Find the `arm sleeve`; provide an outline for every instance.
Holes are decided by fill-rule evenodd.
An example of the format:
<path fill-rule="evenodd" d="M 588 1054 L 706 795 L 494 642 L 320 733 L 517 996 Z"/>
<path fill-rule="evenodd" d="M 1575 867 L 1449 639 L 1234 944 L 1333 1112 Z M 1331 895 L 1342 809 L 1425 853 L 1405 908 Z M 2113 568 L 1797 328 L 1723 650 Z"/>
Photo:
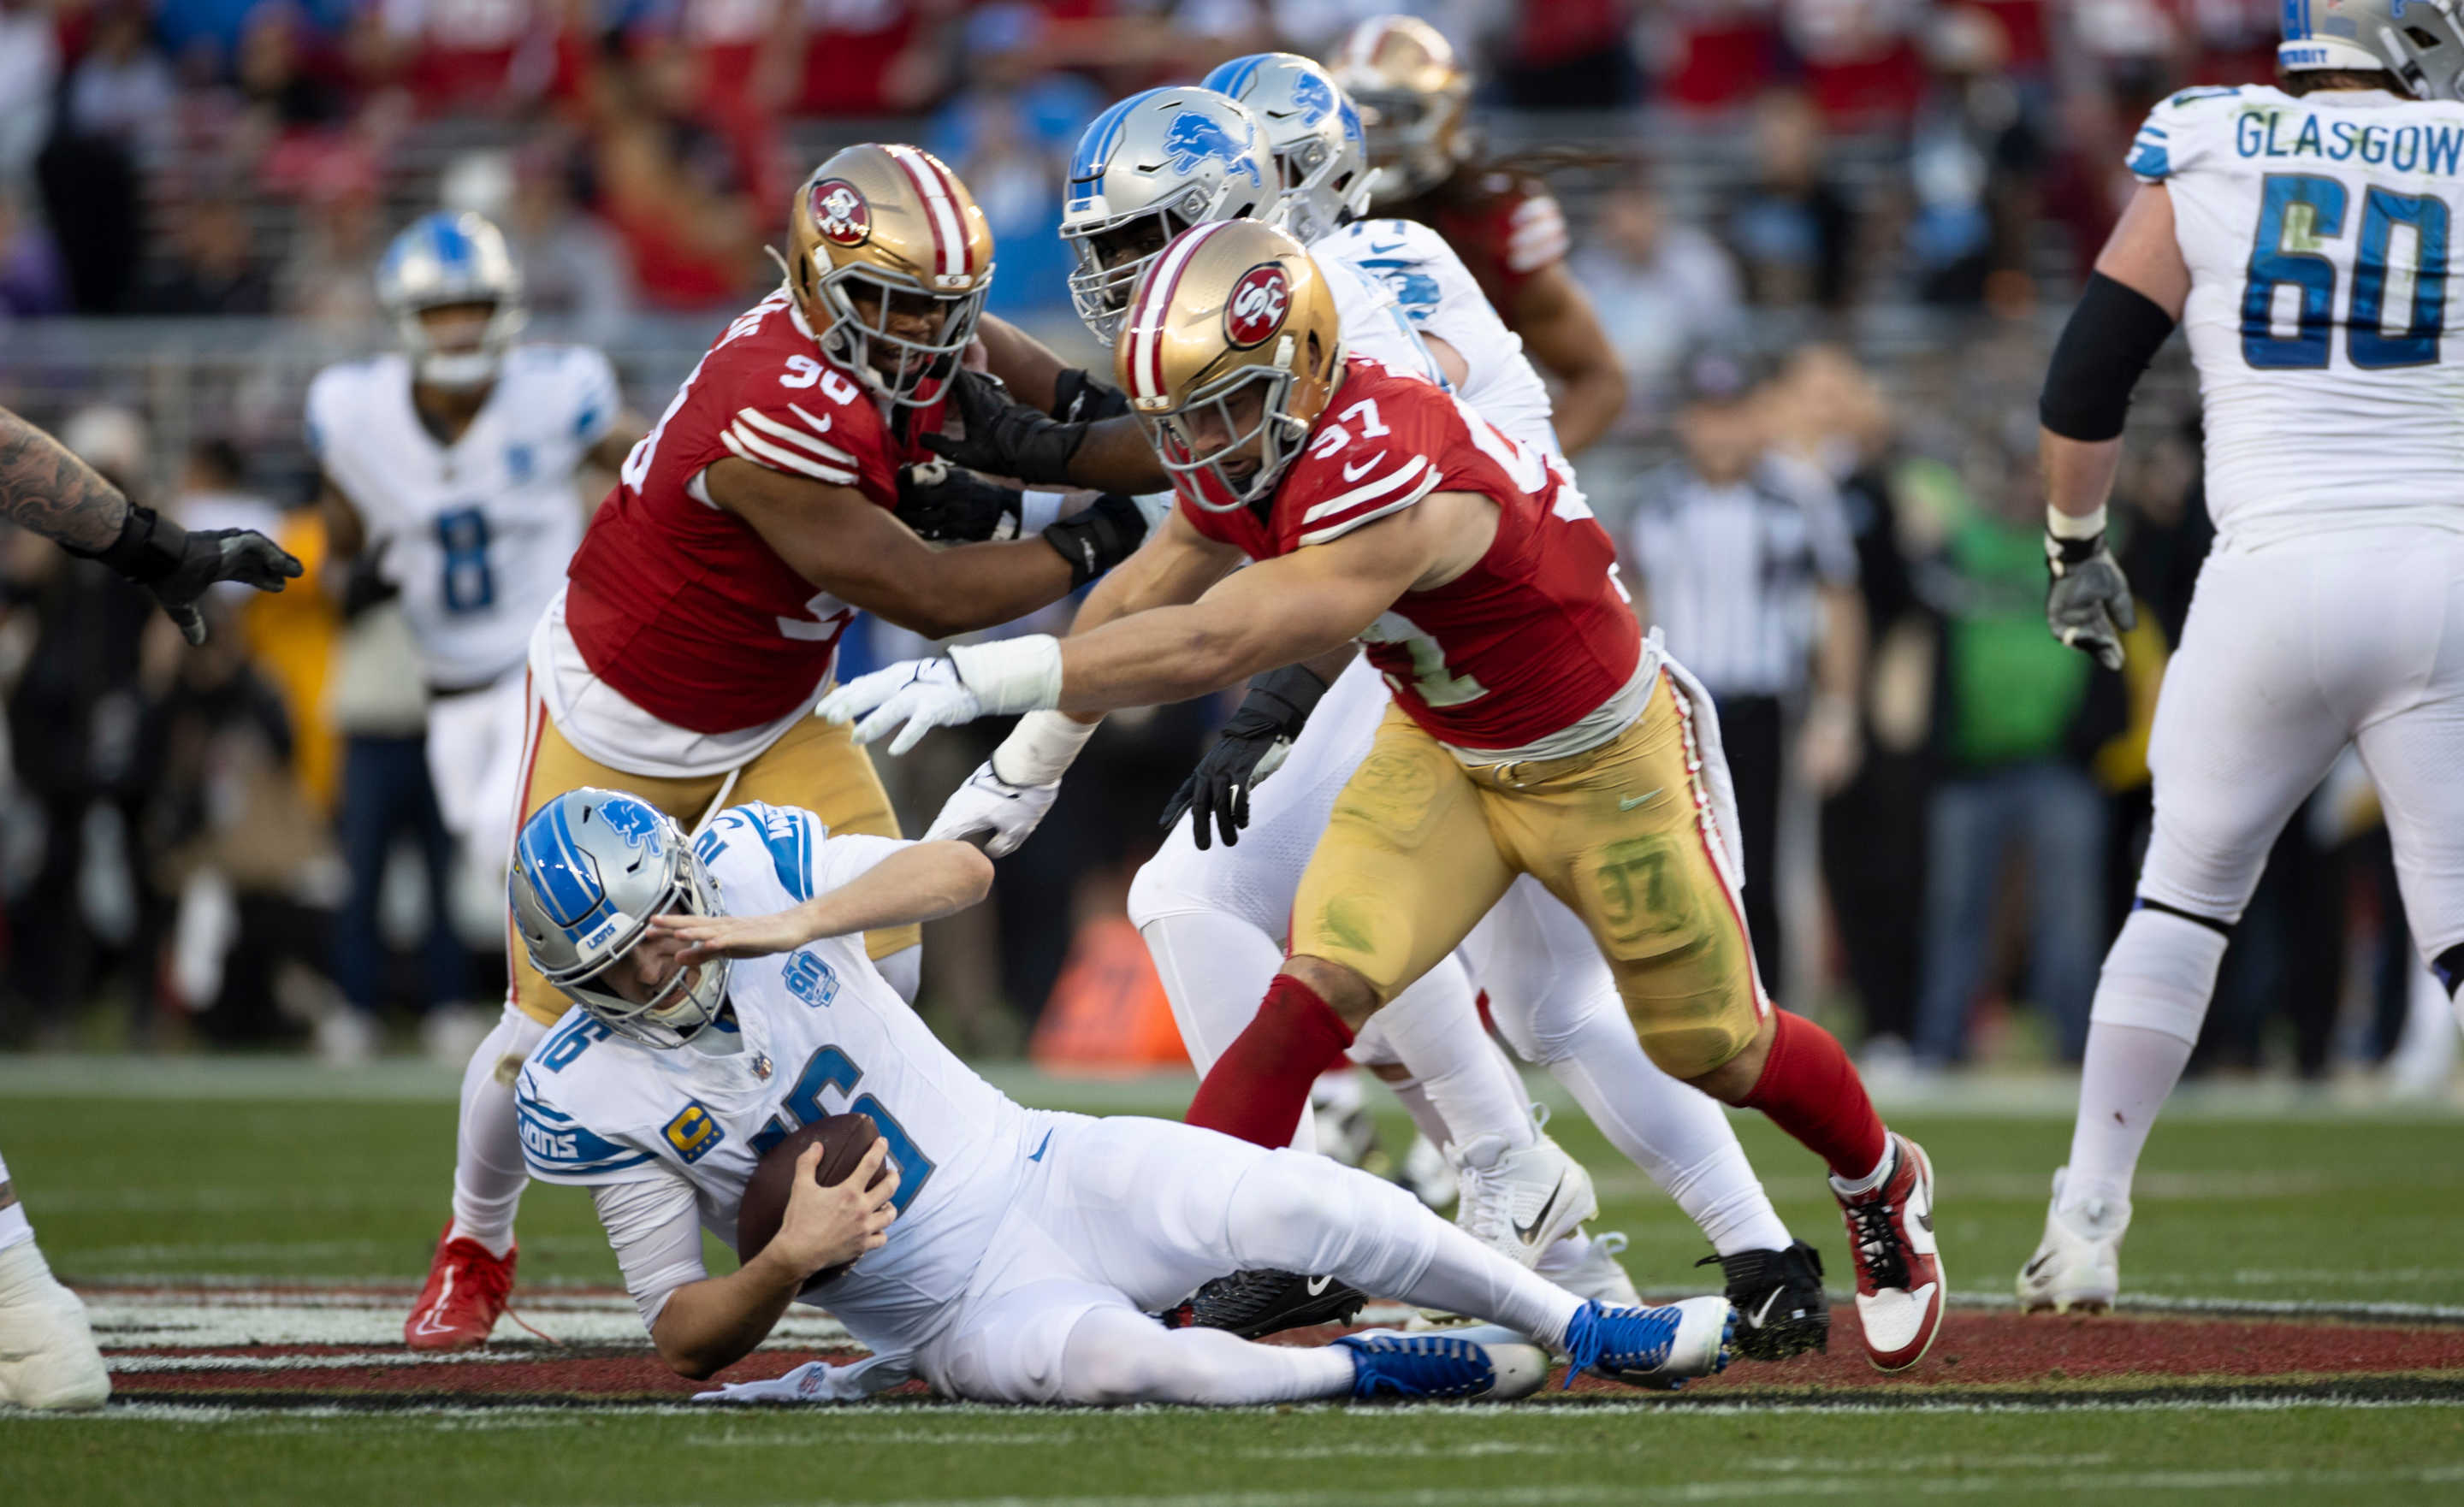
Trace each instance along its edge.
<path fill-rule="evenodd" d="M 647 1331 L 651 1330 L 669 1300 L 677 1289 L 707 1277 L 693 1190 L 683 1178 L 668 1178 L 601 1185 L 592 1190 L 597 1213 L 619 1261 L 628 1295 L 635 1302 Z"/>

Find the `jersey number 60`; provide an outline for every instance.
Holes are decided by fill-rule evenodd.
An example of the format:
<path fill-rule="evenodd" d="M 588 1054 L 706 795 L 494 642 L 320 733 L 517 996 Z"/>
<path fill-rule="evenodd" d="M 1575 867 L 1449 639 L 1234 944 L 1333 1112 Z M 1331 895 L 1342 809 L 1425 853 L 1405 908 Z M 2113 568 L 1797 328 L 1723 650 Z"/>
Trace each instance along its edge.
<path fill-rule="evenodd" d="M 2330 257 L 2309 249 L 2343 235 L 2349 195 L 2346 186 L 2336 179 L 2307 174 L 2277 174 L 2266 177 L 2243 300 L 2242 347 L 2247 364 L 2261 369 L 2313 369 L 2328 367 L 2338 270 Z M 2448 277 L 2450 208 L 2444 200 L 2431 195 L 2407 196 L 2371 186 L 2365 195 L 2346 326 L 2348 354 L 2353 366 L 2367 370 L 2431 365 L 2439 360 Z M 2391 335 L 2384 329 L 2394 231 L 2401 225 L 2415 232 L 2409 316 L 2405 331 Z M 2276 335 L 2277 292 L 2287 285 L 2299 291 L 2296 334 Z"/>

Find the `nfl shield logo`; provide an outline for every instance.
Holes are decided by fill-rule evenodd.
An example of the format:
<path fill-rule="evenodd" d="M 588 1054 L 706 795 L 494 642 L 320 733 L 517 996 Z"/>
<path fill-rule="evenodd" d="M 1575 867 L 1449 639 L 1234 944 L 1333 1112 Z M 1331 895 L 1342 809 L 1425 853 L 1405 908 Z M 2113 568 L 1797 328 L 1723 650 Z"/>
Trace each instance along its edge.
<path fill-rule="evenodd" d="M 772 1060 L 766 1053 L 757 1051 L 753 1058 L 750 1066 L 757 1080 L 766 1081 L 772 1076 L 774 1069 Z"/>

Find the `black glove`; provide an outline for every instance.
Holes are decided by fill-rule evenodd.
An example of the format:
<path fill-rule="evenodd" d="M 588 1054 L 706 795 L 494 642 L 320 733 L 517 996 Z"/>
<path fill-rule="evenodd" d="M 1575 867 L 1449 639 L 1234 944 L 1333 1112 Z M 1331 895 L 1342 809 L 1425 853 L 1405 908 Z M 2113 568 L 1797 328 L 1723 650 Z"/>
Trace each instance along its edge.
<path fill-rule="evenodd" d="M 1018 490 L 1000 486 L 938 459 L 908 466 L 900 470 L 895 516 L 927 540 L 962 542 L 1015 539 L 1021 532 L 1022 493 Z"/>
<path fill-rule="evenodd" d="M 2106 670 L 2120 670 L 2124 657 L 2119 634 L 2136 626 L 2135 606 L 2127 580 L 2101 536 L 2091 539 L 2062 539 L 2048 534 L 2046 542 L 2050 574 L 2046 611 L 2049 627 L 2058 641 L 2091 655 Z"/>
<path fill-rule="evenodd" d="M 1225 845 L 1237 845 L 1239 830 L 1248 824 L 1250 790 L 1279 765 L 1329 684 L 1306 666 L 1294 664 L 1253 678 L 1243 703 L 1167 806 L 1158 824 L 1169 829 L 1185 812 L 1191 817 L 1194 842 L 1202 852 L 1210 847 L 1210 821 L 1219 826 Z"/>
<path fill-rule="evenodd" d="M 1033 485 L 1069 485 L 1068 464 L 1085 437 L 1087 425 L 1059 423 L 1030 406 L 1016 403 L 1000 380 L 980 371 L 960 371 L 951 387 L 948 410 L 960 421 L 962 436 L 928 432 L 921 442 L 936 454 L 964 469 L 985 474 L 1014 477 Z"/>
<path fill-rule="evenodd" d="M 383 569 L 385 556 L 393 542 L 388 536 L 371 550 L 352 558 L 343 587 L 341 608 L 345 622 L 354 622 L 372 608 L 399 597 L 400 587 Z"/>
<path fill-rule="evenodd" d="M 1055 382 L 1055 399 L 1050 411 L 1051 418 L 1067 423 L 1089 424 L 1106 419 L 1128 415 L 1131 411 L 1125 393 L 1097 380 L 1083 369 L 1070 368 L 1062 372 Z"/>
<path fill-rule="evenodd" d="M 1137 550 L 1147 533 L 1147 518 L 1133 499 L 1112 492 L 1097 496 L 1087 508 L 1042 530 L 1042 536 L 1071 564 L 1073 590 L 1110 570 Z"/>
<path fill-rule="evenodd" d="M 277 591 L 303 572 L 300 562 L 263 535 L 243 529 L 191 533 L 160 517 L 151 508 L 129 505 L 118 538 L 99 552 L 72 549 L 71 553 L 98 560 L 149 590 L 193 646 L 205 644 L 209 631 L 196 604 L 209 586 L 233 579 L 262 591 Z"/>

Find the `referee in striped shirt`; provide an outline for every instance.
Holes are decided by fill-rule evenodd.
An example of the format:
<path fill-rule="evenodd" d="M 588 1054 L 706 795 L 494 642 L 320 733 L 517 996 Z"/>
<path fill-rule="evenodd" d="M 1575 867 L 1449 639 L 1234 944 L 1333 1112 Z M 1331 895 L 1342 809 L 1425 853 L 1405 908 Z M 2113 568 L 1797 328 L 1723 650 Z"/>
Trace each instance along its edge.
<path fill-rule="evenodd" d="M 1735 788 L 1746 863 L 1745 906 L 1758 968 L 1768 988 L 1779 985 L 1782 946 L 1773 875 L 1786 730 L 1796 721 L 1799 771 L 1818 794 L 1832 794 L 1853 775 L 1859 756 L 1857 706 L 1866 643 L 1855 549 L 1836 491 L 1821 472 L 1771 449 L 1762 396 L 1766 372 L 1750 352 L 1707 346 L 1690 353 L 1678 368 L 1677 459 L 1643 476 L 1625 537 L 1627 573 L 1638 586 L 1638 616 L 1664 630 L 1667 648 L 1712 692 Z"/>

